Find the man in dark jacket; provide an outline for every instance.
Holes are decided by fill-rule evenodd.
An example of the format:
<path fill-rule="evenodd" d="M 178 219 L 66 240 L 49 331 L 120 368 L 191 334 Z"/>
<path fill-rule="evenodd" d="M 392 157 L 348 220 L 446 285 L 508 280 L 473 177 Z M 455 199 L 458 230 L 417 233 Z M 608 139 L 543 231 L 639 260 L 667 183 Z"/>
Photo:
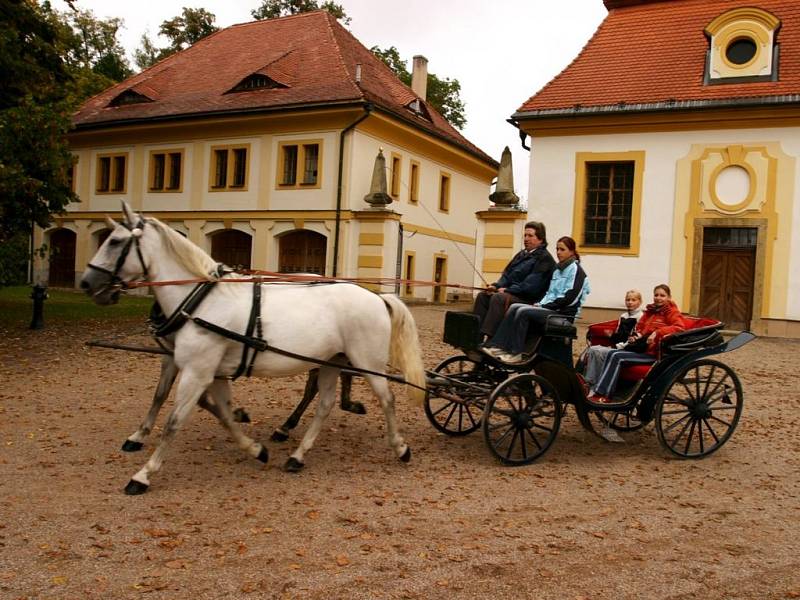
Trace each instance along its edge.
<path fill-rule="evenodd" d="M 481 321 L 481 332 L 490 337 L 494 334 L 507 309 L 512 303 L 521 302 L 532 304 L 539 301 L 546 294 L 556 262 L 547 250 L 546 231 L 543 223 L 533 221 L 526 223 L 523 236 L 524 248 L 511 259 L 498 280 L 479 293 L 475 302 L 473 312 L 478 315 Z"/>

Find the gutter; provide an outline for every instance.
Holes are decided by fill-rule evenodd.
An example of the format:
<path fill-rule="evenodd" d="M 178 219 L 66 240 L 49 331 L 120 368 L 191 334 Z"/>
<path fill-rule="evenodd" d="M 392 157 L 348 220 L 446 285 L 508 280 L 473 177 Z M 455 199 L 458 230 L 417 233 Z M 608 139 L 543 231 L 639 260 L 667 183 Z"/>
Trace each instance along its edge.
<path fill-rule="evenodd" d="M 339 145 L 338 170 L 335 226 L 334 239 L 333 260 L 332 277 L 337 277 L 338 268 L 339 248 L 340 242 L 341 214 L 343 175 L 344 142 L 346 134 L 367 118 L 369 117 L 373 109 L 373 105 L 370 103 L 363 104 L 364 113 L 352 123 L 343 129 L 340 134 Z"/>
<path fill-rule="evenodd" d="M 800 94 L 788 94 L 779 96 L 750 97 L 716 100 L 681 100 L 669 99 L 657 102 L 639 103 L 630 104 L 623 102 L 610 105 L 590 106 L 584 106 L 577 104 L 568 108 L 544 109 L 514 113 L 508 121 L 517 126 L 519 120 L 541 118 L 590 116 L 600 114 L 621 114 L 642 113 L 715 108 L 733 108 L 795 105 L 800 103 Z"/>

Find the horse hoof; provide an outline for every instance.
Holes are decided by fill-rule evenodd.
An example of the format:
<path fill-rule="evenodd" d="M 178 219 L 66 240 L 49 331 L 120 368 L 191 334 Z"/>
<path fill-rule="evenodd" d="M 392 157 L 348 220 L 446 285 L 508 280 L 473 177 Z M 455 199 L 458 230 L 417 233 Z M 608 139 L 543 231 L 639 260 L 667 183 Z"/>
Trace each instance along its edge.
<path fill-rule="evenodd" d="M 135 452 L 141 450 L 143 447 L 143 443 L 138 441 L 126 440 L 120 449 L 125 452 Z"/>
<path fill-rule="evenodd" d="M 234 417 L 234 421 L 240 423 L 251 423 L 251 419 L 245 409 L 241 408 L 236 408 L 233 413 Z"/>
<path fill-rule="evenodd" d="M 287 433 L 283 431 L 279 430 L 275 430 L 271 436 L 270 440 L 274 442 L 285 442 L 289 437 Z"/>
<path fill-rule="evenodd" d="M 147 485 L 132 479 L 126 486 L 124 490 L 126 495 L 139 495 L 144 494 L 147 490 L 149 486 Z"/>
<path fill-rule="evenodd" d="M 406 451 L 399 457 L 401 461 L 407 463 L 410 461 L 411 457 L 411 452 L 410 447 L 407 447 Z"/>
<path fill-rule="evenodd" d="M 262 447 L 257 457 L 258 460 L 263 463 L 267 463 L 268 461 L 269 455 L 268 451 L 266 447 Z"/>
<path fill-rule="evenodd" d="M 367 413 L 365 406 L 360 402 L 352 402 L 348 404 L 342 404 L 342 409 L 348 412 L 355 414 L 363 415 Z"/>
<path fill-rule="evenodd" d="M 305 464 L 292 457 L 290 457 L 286 462 L 284 466 L 284 471 L 292 473 L 298 472 L 302 470 Z"/>

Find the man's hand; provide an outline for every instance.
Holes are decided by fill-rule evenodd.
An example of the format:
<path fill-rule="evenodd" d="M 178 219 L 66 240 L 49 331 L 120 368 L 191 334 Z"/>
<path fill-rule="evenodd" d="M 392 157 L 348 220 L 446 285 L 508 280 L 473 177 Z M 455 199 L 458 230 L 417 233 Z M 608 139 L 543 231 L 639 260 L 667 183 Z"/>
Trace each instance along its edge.
<path fill-rule="evenodd" d="M 497 291 L 499 293 L 503 293 L 505 292 L 507 288 L 498 288 Z"/>
<path fill-rule="evenodd" d="M 497 288 L 492 284 L 486 286 L 486 291 L 490 292 L 494 292 L 497 291 Z"/>

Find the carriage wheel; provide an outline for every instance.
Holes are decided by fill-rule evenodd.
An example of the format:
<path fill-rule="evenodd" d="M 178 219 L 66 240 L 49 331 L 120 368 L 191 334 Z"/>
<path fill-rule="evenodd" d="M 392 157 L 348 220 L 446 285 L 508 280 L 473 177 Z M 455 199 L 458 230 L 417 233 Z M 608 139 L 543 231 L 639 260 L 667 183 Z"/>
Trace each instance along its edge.
<path fill-rule="evenodd" d="M 544 378 L 534 374 L 521 374 L 509 378 L 499 385 L 491 394 L 484 415 L 483 428 L 485 441 L 491 452 L 504 464 L 516 466 L 529 464 L 545 453 L 556 438 L 560 424 L 562 404 L 554 387 Z"/>
<path fill-rule="evenodd" d="M 425 413 L 432 425 L 441 432 L 451 436 L 465 436 L 480 428 L 485 398 L 494 386 L 494 378 L 491 371 L 486 365 L 476 362 L 464 355 L 457 355 L 444 360 L 433 371 L 472 384 L 488 383 L 485 394 L 476 395 L 474 391 L 459 388 L 454 385 L 450 391 L 464 401 L 459 401 L 439 397 L 429 389 L 426 393 L 424 405 Z"/>
<path fill-rule="evenodd" d="M 660 398 L 656 408 L 656 425 L 659 441 L 664 448 L 675 455 L 684 458 L 698 458 L 706 456 L 717 450 L 730 438 L 738 423 L 743 408 L 743 395 L 741 383 L 734 371 L 726 365 L 714 360 L 705 359 L 690 364 L 677 375 Z"/>

